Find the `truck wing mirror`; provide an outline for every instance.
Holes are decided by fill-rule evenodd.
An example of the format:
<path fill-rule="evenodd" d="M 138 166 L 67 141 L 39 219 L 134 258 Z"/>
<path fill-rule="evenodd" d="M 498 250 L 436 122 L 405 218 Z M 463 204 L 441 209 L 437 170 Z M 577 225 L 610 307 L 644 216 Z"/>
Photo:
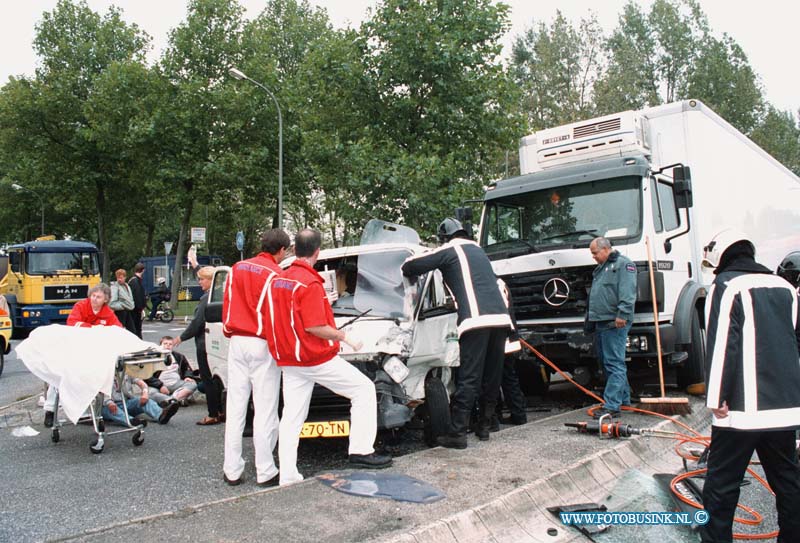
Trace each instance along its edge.
<path fill-rule="evenodd" d="M 691 183 L 691 174 L 689 166 L 676 166 L 673 170 L 673 193 L 676 206 L 678 209 L 685 208 L 689 208 L 693 206 L 693 201 Z"/>
<path fill-rule="evenodd" d="M 459 207 L 455 209 L 456 219 L 461 222 L 465 229 L 470 239 L 474 239 L 472 226 L 473 210 L 469 205 L 464 207 Z"/>
<path fill-rule="evenodd" d="M 473 217 L 473 210 L 469 205 L 464 207 L 459 207 L 455 209 L 456 219 L 463 223 L 465 221 L 471 221 Z"/>

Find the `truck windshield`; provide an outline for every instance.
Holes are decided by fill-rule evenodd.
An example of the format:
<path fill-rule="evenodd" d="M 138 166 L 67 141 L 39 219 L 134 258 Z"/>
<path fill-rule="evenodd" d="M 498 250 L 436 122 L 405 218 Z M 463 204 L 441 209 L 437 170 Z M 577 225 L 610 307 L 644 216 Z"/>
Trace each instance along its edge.
<path fill-rule="evenodd" d="M 99 274 L 99 270 L 97 253 L 89 252 L 63 252 L 55 253 L 31 252 L 26 255 L 26 268 L 25 272 L 29 275 L 44 275 L 77 274 L 94 275 Z"/>
<path fill-rule="evenodd" d="M 564 186 L 522 193 L 488 201 L 481 243 L 489 254 L 519 248 L 521 255 L 546 247 L 581 244 L 588 246 L 591 240 L 599 236 L 614 239 L 634 238 L 640 236 L 642 219 L 641 206 L 641 177 L 628 176 Z"/>

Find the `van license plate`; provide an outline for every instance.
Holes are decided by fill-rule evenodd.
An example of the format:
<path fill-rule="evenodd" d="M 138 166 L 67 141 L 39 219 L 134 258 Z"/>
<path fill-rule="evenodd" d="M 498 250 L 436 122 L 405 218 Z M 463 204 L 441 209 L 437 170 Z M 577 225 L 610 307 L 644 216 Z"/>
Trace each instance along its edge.
<path fill-rule="evenodd" d="M 59 312 L 60 315 L 68 315 L 70 314 L 72 310 L 70 309 L 63 309 L 59 310 Z"/>
<path fill-rule="evenodd" d="M 300 438 L 335 437 L 347 437 L 350 433 L 350 421 L 343 421 L 309 422 L 304 423 L 300 436 Z"/>

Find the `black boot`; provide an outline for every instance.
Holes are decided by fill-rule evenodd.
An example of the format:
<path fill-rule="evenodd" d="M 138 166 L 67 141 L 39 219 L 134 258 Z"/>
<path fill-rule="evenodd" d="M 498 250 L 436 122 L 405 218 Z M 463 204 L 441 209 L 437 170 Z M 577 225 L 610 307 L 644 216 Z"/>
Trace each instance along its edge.
<path fill-rule="evenodd" d="M 481 441 L 488 441 L 490 438 L 490 434 L 492 423 L 492 417 L 494 414 L 496 406 L 496 402 L 487 402 L 481 404 L 479 418 L 475 430 L 476 437 Z"/>
<path fill-rule="evenodd" d="M 437 442 L 440 446 L 448 448 L 463 449 L 467 448 L 467 440 L 466 433 L 469 422 L 470 412 L 458 409 L 453 409 L 451 416 L 451 426 L 450 431 L 447 435 L 438 437 Z"/>

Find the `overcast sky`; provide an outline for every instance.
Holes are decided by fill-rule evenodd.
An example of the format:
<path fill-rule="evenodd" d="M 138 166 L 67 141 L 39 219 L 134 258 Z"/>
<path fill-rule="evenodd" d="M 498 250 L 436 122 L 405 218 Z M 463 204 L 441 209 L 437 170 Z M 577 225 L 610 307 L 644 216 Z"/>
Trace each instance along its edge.
<path fill-rule="evenodd" d="M 797 23 L 800 19 L 800 2 L 793 0 L 699 0 L 713 30 L 718 36 L 727 31 L 741 46 L 759 77 L 768 100 L 781 109 L 791 109 L 796 115 L 800 104 L 800 74 L 796 43 Z M 34 27 L 42 12 L 52 10 L 57 0 L 17 0 L 3 3 L 3 14 L 0 25 L 0 84 L 4 84 L 10 75 L 32 74 L 37 61 L 32 49 Z M 550 22 L 559 8 L 568 19 L 576 21 L 594 9 L 605 32 L 610 32 L 616 25 L 624 0 L 562 0 L 546 2 L 535 0 L 505 0 L 511 7 L 512 28 L 504 41 L 505 49 L 509 49 L 512 38 L 531 26 L 532 20 Z M 154 61 L 166 44 L 168 31 L 184 20 L 186 0 L 87 0 L 90 7 L 96 11 L 104 12 L 110 4 L 122 7 L 126 21 L 136 23 L 153 38 L 153 49 L 149 56 Z M 370 0 L 311 0 L 312 4 L 326 8 L 334 27 L 360 24 L 368 8 L 377 2 Z M 241 0 L 249 18 L 255 17 L 263 8 L 265 1 Z M 646 10 L 653 0 L 637 0 Z"/>

